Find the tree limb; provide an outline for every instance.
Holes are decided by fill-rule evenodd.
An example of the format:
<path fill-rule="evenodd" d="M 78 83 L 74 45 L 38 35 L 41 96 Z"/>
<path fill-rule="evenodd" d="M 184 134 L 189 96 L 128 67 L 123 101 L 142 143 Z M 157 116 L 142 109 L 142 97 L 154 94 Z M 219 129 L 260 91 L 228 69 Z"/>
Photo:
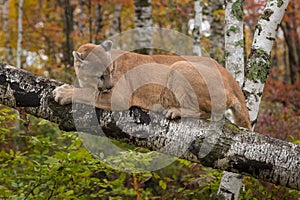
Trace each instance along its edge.
<path fill-rule="evenodd" d="M 54 88 L 62 83 L 52 80 L 34 75 L 29 72 L 15 68 L 5 64 L 0 64 L 0 103 L 13 108 L 20 107 L 25 107 L 26 112 L 35 116 L 40 117 L 59 124 L 61 129 L 69 131 L 73 130 L 84 131 L 93 134 L 98 134 L 104 132 L 106 136 L 120 141 L 155 150 L 160 151 L 165 145 L 170 143 L 175 144 L 164 150 L 164 153 L 177 156 L 181 146 L 188 144 L 188 149 L 180 156 L 184 159 L 214 168 L 248 175 L 273 183 L 300 190 L 300 147 L 294 144 L 279 140 L 242 129 L 228 122 L 224 123 L 218 122 L 213 123 L 208 121 L 193 119 L 183 119 L 176 121 L 171 121 L 167 120 L 161 115 L 136 108 L 126 111 L 121 112 L 100 110 L 90 106 L 80 104 L 71 106 L 61 106 L 55 103 L 51 93 Z M 99 123 L 94 121 L 93 113 L 96 113 Z M 209 152 L 205 152 L 206 147 L 212 147 Z"/>
<path fill-rule="evenodd" d="M 263 91 L 264 86 L 270 70 L 271 51 L 272 49 L 274 39 L 275 40 L 277 31 L 282 19 L 288 4 L 290 0 L 282 0 L 278 1 L 268 0 L 262 13 L 259 18 L 258 22 L 256 26 L 255 31 L 253 38 L 253 42 L 251 46 L 251 50 L 246 66 L 245 76 L 243 91 L 245 95 L 246 102 L 249 112 L 250 119 L 254 125 L 257 119 L 259 107 Z"/>

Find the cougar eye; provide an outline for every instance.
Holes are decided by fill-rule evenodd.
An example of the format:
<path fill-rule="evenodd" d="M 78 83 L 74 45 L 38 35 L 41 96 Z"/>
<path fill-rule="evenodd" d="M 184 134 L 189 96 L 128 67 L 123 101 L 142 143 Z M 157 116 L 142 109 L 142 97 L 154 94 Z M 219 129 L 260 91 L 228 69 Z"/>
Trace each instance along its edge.
<path fill-rule="evenodd" d="M 97 78 L 103 81 L 104 79 L 104 75 L 100 75 L 102 76 L 99 77 Z"/>

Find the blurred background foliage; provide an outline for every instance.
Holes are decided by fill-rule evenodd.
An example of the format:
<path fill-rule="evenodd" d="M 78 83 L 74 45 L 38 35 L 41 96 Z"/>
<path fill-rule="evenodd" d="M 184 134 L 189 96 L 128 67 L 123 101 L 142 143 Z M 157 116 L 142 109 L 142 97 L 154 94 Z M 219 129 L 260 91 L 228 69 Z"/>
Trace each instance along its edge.
<path fill-rule="evenodd" d="M 222 172 L 191 163 L 180 159 L 163 169 L 153 172 L 134 174 L 117 171 L 105 165 L 95 158 L 83 147 L 82 142 L 75 132 L 61 132 L 55 124 L 27 115 L 20 109 L 16 111 L 0 105 L 0 199 L 214 199 L 218 188 Z M 37 74 L 70 83 L 74 82 L 71 51 L 84 43 L 90 42 L 98 43 L 112 35 L 134 28 L 134 5 L 132 0 L 115 0 L 111 1 L 99 0 L 37 0 L 25 0 L 23 7 L 23 17 L 22 68 Z M 283 140 L 300 144 L 300 125 L 299 121 L 300 95 L 300 38 L 300 2 L 296 0 L 291 0 L 282 23 L 279 28 L 272 55 L 272 69 L 264 91 L 259 115 L 255 131 Z M 152 0 L 152 20 L 155 27 L 174 29 L 188 35 L 189 31 L 188 21 L 194 17 L 194 0 Z M 0 61 L 15 65 L 18 33 L 17 22 L 19 0 L 1 0 L 0 21 Z M 224 49 L 215 43 L 220 43 L 219 38 L 223 38 L 224 17 L 223 2 L 203 0 L 203 19 L 214 25 L 204 31 L 201 41 L 202 47 L 214 58 L 223 63 Z M 240 199 L 299 199 L 300 193 L 297 191 L 263 182 L 246 176 L 243 181 L 244 185 L 240 195 Z M 255 26 L 265 1 L 261 0 L 252 1 L 245 0 L 244 4 L 245 16 L 245 46 L 246 54 L 250 53 L 250 47 Z M 131 148 L 136 151 L 145 152 L 143 148 Z"/>

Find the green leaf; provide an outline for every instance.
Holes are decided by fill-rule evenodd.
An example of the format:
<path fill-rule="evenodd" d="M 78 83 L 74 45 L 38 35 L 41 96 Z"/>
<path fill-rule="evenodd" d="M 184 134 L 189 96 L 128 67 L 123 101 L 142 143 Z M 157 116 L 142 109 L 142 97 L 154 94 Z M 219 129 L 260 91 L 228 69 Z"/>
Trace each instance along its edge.
<path fill-rule="evenodd" d="M 166 182 L 165 182 L 162 180 L 159 181 L 159 186 L 164 190 L 166 190 L 167 186 Z"/>
<path fill-rule="evenodd" d="M 70 196 L 74 194 L 74 190 L 70 190 L 66 192 L 66 196 Z"/>
<path fill-rule="evenodd" d="M 37 186 L 33 191 L 34 194 L 39 194 L 40 190 Z"/>
<path fill-rule="evenodd" d="M 44 125 L 48 124 L 50 122 L 47 120 L 42 119 L 37 125 L 41 126 Z"/>

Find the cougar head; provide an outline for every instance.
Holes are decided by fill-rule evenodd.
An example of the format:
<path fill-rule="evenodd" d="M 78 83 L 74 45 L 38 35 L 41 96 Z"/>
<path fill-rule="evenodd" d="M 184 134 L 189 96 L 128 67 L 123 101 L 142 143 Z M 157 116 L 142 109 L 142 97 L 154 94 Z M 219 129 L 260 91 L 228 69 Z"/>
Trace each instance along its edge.
<path fill-rule="evenodd" d="M 112 41 L 107 40 L 99 45 L 92 44 L 90 43 L 82 45 L 77 51 L 73 51 L 74 61 L 74 65 L 78 81 L 80 87 L 86 87 L 93 88 L 100 91 L 100 92 L 104 92 L 109 90 L 113 87 L 113 83 L 112 79 L 114 71 L 110 52 L 112 45 Z"/>

